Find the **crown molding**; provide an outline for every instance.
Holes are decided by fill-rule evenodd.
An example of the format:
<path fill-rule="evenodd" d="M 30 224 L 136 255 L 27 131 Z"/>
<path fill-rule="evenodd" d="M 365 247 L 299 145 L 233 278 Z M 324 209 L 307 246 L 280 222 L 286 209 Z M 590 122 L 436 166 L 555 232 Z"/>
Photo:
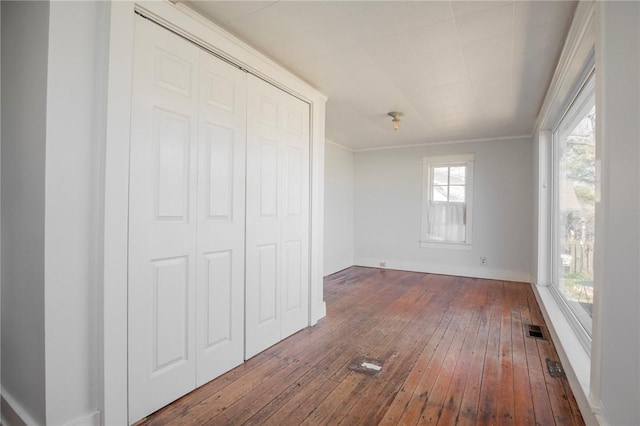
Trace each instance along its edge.
<path fill-rule="evenodd" d="M 400 149 L 421 147 L 441 145 L 458 144 L 471 143 L 490 142 L 512 140 L 532 140 L 532 134 L 528 134 L 526 135 L 521 135 L 487 138 L 480 138 L 459 140 L 455 140 L 435 142 L 428 142 L 416 144 L 412 144 L 388 146 L 374 147 L 370 148 L 352 149 L 355 152 L 363 152 L 385 150 Z"/>

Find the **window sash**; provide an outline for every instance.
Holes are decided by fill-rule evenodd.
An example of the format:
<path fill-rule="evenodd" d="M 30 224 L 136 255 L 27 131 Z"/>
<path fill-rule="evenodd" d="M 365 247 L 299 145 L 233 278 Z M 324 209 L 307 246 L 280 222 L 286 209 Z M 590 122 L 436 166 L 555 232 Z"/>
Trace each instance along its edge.
<path fill-rule="evenodd" d="M 575 190 L 573 184 L 566 175 L 568 165 L 566 165 L 568 148 L 566 141 L 575 128 L 591 110 L 595 104 L 595 79 L 592 73 L 585 81 L 575 99 L 557 125 L 553 133 L 552 166 L 552 178 L 553 186 L 551 208 L 552 225 L 550 271 L 552 293 L 558 302 L 581 341 L 589 343 L 591 338 L 592 323 L 591 318 L 580 303 L 580 299 L 575 300 L 567 294 L 568 289 L 567 285 L 573 285 L 567 281 L 566 264 L 568 259 L 562 246 L 565 235 L 562 220 L 562 207 L 568 206 L 571 191 Z M 593 285 L 593 279 L 579 283 L 584 288 L 577 291 L 592 291 Z M 561 197 L 565 199 L 561 206 Z M 573 209 L 579 209 L 576 205 Z M 578 201 L 574 200 L 574 204 Z"/>

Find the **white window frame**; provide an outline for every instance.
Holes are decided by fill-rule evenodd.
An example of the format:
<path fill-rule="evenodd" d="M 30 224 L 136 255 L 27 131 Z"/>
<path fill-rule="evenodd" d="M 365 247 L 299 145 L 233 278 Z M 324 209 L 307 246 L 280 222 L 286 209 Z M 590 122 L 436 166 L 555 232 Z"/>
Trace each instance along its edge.
<path fill-rule="evenodd" d="M 549 271 L 550 282 L 549 289 L 561 311 L 562 311 L 578 339 L 586 351 L 590 354 L 592 338 L 592 319 L 578 307 L 572 306 L 573 302 L 566 300 L 559 289 L 558 270 L 558 262 L 560 250 L 558 238 L 560 226 L 558 218 L 559 200 L 559 155 L 558 151 L 560 140 L 568 130 L 573 128 L 590 107 L 592 100 L 595 100 L 595 68 L 587 67 L 585 75 L 579 81 L 575 95 L 555 126 L 552 133 L 551 162 L 551 175 L 552 187 L 550 192 L 551 202 L 551 225 Z"/>
<path fill-rule="evenodd" d="M 471 153 L 469 154 L 459 154 L 439 156 L 433 156 L 423 157 L 423 175 L 421 231 L 420 246 L 424 248 L 440 248 L 469 250 L 472 248 L 473 198 L 473 183 L 475 154 Z M 441 167 L 460 166 L 462 165 L 466 167 L 465 182 L 465 195 L 466 211 L 465 234 L 465 242 L 443 241 L 429 238 L 428 229 L 428 207 L 431 200 L 432 192 L 432 176 L 431 169 L 434 167 Z"/>

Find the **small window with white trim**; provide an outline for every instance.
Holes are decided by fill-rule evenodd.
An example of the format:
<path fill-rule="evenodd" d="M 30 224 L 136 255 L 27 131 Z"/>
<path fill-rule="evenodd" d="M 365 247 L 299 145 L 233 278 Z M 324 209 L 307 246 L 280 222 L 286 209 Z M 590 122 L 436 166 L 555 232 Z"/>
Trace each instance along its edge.
<path fill-rule="evenodd" d="M 423 157 L 423 197 L 421 247 L 432 247 L 470 248 L 472 233 L 472 203 L 474 154 L 462 154 L 458 155 Z"/>

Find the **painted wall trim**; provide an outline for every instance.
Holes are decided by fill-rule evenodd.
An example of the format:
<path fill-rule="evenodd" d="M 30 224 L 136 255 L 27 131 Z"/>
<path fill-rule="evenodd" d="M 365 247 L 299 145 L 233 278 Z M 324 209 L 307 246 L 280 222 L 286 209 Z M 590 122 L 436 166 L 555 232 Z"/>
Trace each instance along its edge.
<path fill-rule="evenodd" d="M 351 152 L 356 152 L 351 148 L 349 147 L 335 142 L 328 139 L 324 139 L 326 143 Z"/>
<path fill-rule="evenodd" d="M 41 426 L 11 395 L 3 386 L 0 389 L 1 394 L 0 403 L 0 410 L 2 415 L 0 419 L 2 425 L 9 426 Z"/>
<path fill-rule="evenodd" d="M 428 142 L 416 144 L 398 145 L 377 147 L 356 149 L 351 150 L 354 152 L 363 152 L 385 150 L 421 147 L 439 145 L 460 144 L 482 142 L 491 142 L 509 140 L 528 140 L 532 139 L 532 133 L 527 135 L 520 135 L 499 137 L 487 138 L 478 138 L 472 139 L 456 140 L 433 142 Z"/>
<path fill-rule="evenodd" d="M 100 411 L 95 411 L 90 414 L 74 420 L 65 424 L 65 426 L 101 426 L 101 415 Z"/>
<path fill-rule="evenodd" d="M 581 69 L 585 54 L 584 48 L 590 51 L 595 42 L 593 32 L 593 22 L 595 11 L 595 0 L 584 0 L 579 2 L 576 8 L 572 22 L 550 84 L 544 99 L 538 118 L 535 123 L 534 129 L 550 128 L 556 123 L 552 123 L 566 106 L 565 102 L 558 103 L 558 99 L 564 101 L 573 86 L 573 75 L 576 71 L 576 65 Z"/>
<path fill-rule="evenodd" d="M 352 266 L 356 266 L 349 262 L 346 262 L 339 264 L 333 268 L 328 271 L 324 276 L 326 277 L 346 269 Z"/>
<path fill-rule="evenodd" d="M 602 419 L 598 419 L 599 405 L 590 400 L 590 370 L 591 360 L 566 318 L 564 314 L 558 306 L 551 292 L 548 287 L 533 284 L 532 287 L 538 303 L 562 364 L 586 425 L 590 426 L 602 425 Z"/>
<path fill-rule="evenodd" d="M 127 278 L 129 151 L 132 81 L 134 24 L 134 6 L 132 2 L 110 2 L 110 16 L 106 124 L 104 164 L 104 208 L 102 276 L 99 300 L 99 331 L 101 335 L 99 341 L 99 406 L 102 412 L 102 425 L 128 424 L 127 329 Z"/>
<path fill-rule="evenodd" d="M 463 267 L 452 265 L 407 262 L 394 260 L 385 260 L 386 265 L 383 269 L 388 269 L 437 274 L 476 278 L 531 283 L 531 274 L 527 272 L 498 269 L 483 267 Z M 362 257 L 356 257 L 354 264 L 357 266 L 380 268 L 379 263 L 379 259 L 375 259 Z"/>

